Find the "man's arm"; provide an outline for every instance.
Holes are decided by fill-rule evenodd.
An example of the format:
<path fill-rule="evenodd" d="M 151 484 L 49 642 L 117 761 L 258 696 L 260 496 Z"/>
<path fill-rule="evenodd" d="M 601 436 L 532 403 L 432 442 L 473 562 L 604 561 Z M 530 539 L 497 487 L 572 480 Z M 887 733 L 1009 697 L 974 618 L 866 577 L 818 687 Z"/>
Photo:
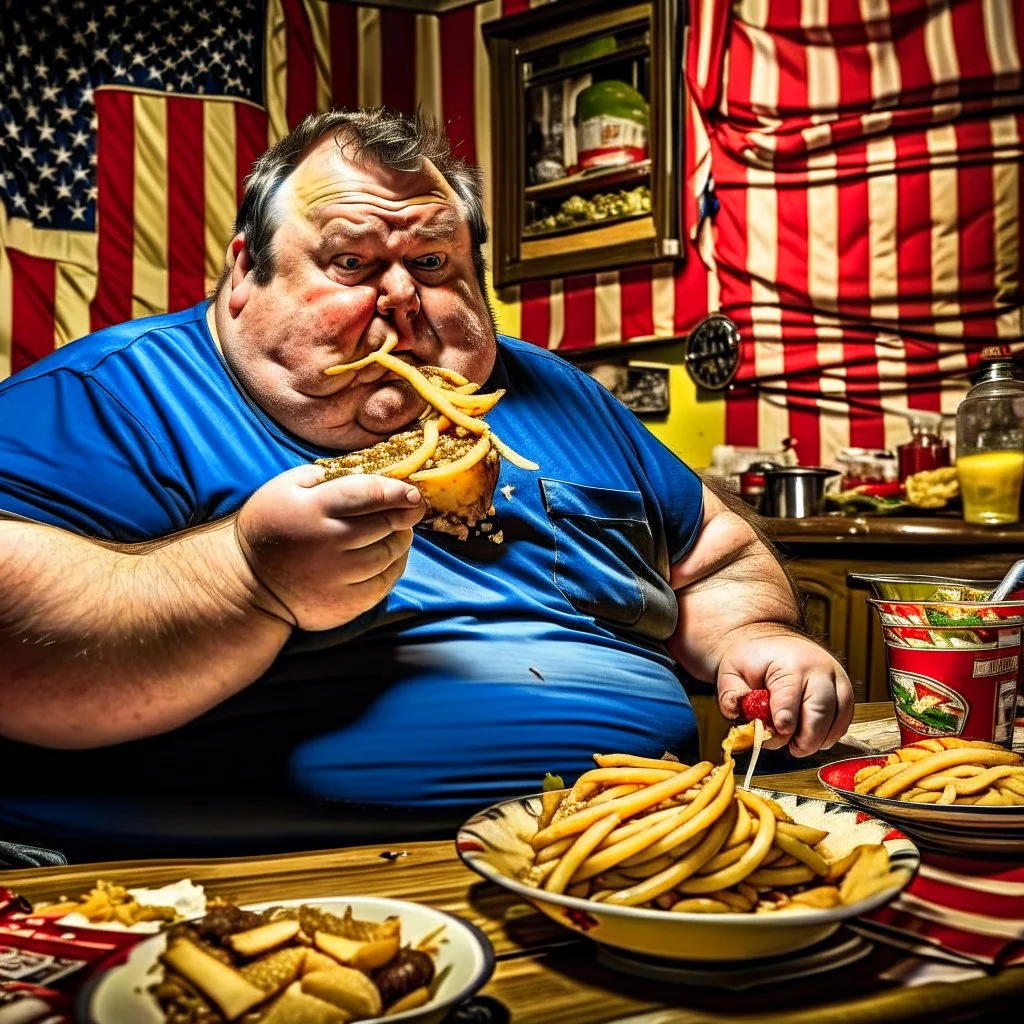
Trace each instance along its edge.
<path fill-rule="evenodd" d="M 256 493 L 235 517 L 155 543 L 118 549 L 39 524 L 0 520 L 0 736 L 50 747 L 85 748 L 136 739 L 178 727 L 247 686 L 267 670 L 295 625 L 314 630 L 343 624 L 372 607 L 388 592 L 404 569 L 413 525 L 422 514 L 418 493 L 408 485 L 378 477 L 349 478 L 318 485 L 321 473 L 313 467 L 302 467 L 275 478 Z"/>
<path fill-rule="evenodd" d="M 719 704 L 726 717 L 737 717 L 741 699 L 749 690 L 765 687 L 770 691 L 775 738 L 768 746 L 788 745 L 794 754 L 805 755 L 834 744 L 847 729 L 853 712 L 853 692 L 845 672 L 830 654 L 801 634 L 800 603 L 794 587 L 769 546 L 752 525 L 705 485 L 703 526 L 690 552 L 672 568 L 670 582 L 679 599 L 680 621 L 669 647 L 676 660 L 695 678 L 717 683 Z"/>

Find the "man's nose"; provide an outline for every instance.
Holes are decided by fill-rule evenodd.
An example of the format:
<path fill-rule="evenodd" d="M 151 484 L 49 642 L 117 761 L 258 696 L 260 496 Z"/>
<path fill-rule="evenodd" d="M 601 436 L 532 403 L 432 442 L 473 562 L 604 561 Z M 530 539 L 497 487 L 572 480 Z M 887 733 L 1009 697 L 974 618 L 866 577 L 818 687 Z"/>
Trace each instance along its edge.
<path fill-rule="evenodd" d="M 400 328 L 401 324 L 414 320 L 420 310 L 420 302 L 415 280 L 403 264 L 396 264 L 389 267 L 381 277 L 377 302 L 377 310 L 380 315 L 390 318 L 396 327 Z"/>

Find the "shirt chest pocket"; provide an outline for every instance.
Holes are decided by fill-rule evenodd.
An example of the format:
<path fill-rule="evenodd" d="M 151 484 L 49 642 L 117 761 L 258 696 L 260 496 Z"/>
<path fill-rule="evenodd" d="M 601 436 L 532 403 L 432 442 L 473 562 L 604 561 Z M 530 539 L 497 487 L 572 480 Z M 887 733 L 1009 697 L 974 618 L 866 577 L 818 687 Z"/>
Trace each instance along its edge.
<path fill-rule="evenodd" d="M 664 578 L 668 573 L 668 557 L 664 538 L 656 542 L 647 518 L 642 497 L 638 491 L 602 488 L 542 478 L 540 482 L 547 512 L 554 534 L 554 583 L 572 606 L 582 613 L 663 640 L 674 631 L 678 613 L 675 595 Z"/>

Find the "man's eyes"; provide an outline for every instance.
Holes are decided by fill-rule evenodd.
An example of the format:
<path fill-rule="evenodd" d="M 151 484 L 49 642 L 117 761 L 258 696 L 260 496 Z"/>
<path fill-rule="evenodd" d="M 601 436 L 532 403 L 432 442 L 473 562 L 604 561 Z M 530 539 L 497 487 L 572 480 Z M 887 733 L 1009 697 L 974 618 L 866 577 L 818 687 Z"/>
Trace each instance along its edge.
<path fill-rule="evenodd" d="M 412 269 L 429 272 L 441 269 L 447 263 L 444 254 L 428 254 L 423 256 L 406 260 L 406 264 Z M 357 255 L 349 254 L 344 254 L 334 258 L 333 264 L 341 270 L 349 273 L 366 270 L 373 262 Z"/>
<path fill-rule="evenodd" d="M 430 271 L 437 270 L 444 266 L 445 262 L 445 257 L 440 254 L 429 254 L 424 256 L 408 260 L 407 263 L 415 269 Z"/>

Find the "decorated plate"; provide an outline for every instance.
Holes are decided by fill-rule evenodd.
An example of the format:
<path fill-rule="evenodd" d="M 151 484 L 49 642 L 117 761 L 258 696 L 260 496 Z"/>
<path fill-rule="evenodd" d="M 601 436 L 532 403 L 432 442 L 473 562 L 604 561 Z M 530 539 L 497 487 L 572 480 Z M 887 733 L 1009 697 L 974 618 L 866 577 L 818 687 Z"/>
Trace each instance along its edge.
<path fill-rule="evenodd" d="M 807 948 L 831 935 L 845 921 L 891 901 L 910 881 L 919 864 L 918 850 L 904 835 L 885 822 L 867 816 L 845 803 L 820 800 L 788 793 L 754 789 L 777 802 L 797 823 L 828 831 L 828 852 L 838 858 L 861 845 L 884 842 L 890 856 L 891 886 L 864 900 L 826 909 L 787 909 L 768 913 L 688 913 L 612 905 L 544 890 L 519 881 L 535 857 L 529 841 L 536 832 L 542 802 L 539 794 L 497 803 L 469 819 L 458 832 L 457 849 L 465 864 L 485 878 L 513 892 L 562 925 L 603 944 L 635 953 L 675 960 L 738 961 L 757 959 Z"/>
<path fill-rule="evenodd" d="M 443 926 L 444 932 L 435 957 L 437 987 L 430 1002 L 415 1009 L 386 1016 L 387 1022 L 439 1022 L 450 1007 L 467 999 L 487 982 L 494 970 L 494 955 L 489 941 L 479 929 L 458 917 L 417 903 L 376 897 L 326 897 L 284 900 L 246 906 L 242 909 L 259 911 L 274 906 L 312 906 L 341 916 L 349 906 L 357 918 L 379 922 L 396 915 L 401 919 L 403 941 L 414 945 Z M 157 934 L 134 947 L 126 962 L 107 971 L 83 990 L 79 999 L 77 1020 L 93 1024 L 163 1024 L 166 1018 L 148 989 L 163 976 L 159 958 L 166 948 L 166 934 Z"/>
<path fill-rule="evenodd" d="M 1024 805 L 1011 806 L 941 805 L 930 803 L 919 803 L 858 793 L 854 789 L 854 777 L 861 768 L 886 764 L 888 755 L 884 755 L 850 758 L 822 767 L 817 774 L 822 784 L 845 800 L 871 814 L 882 816 L 925 845 L 949 851 L 988 853 L 1024 853 Z"/>

